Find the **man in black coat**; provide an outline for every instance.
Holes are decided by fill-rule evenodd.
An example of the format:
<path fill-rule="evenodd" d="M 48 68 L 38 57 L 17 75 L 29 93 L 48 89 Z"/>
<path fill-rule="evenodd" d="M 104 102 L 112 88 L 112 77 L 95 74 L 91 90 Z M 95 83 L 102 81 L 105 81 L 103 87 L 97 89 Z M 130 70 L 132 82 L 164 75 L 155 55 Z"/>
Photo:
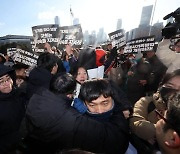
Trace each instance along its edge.
<path fill-rule="evenodd" d="M 7 66 L 5 66 L 2 64 L 0 64 L 0 153 L 3 154 L 7 154 L 15 150 L 20 140 L 21 136 L 19 131 L 20 125 L 24 116 L 25 110 L 25 103 L 17 91 L 14 87 L 12 78 L 13 74 L 14 73 L 12 69 Z"/>
<path fill-rule="evenodd" d="M 50 83 L 50 81 L 54 74 L 56 74 L 58 69 L 58 57 L 51 53 L 47 52 L 41 54 L 40 55 L 37 61 L 37 66 L 34 68 L 32 70 L 29 75 L 29 78 L 27 84 L 27 98 L 30 99 L 31 97 L 36 91 L 39 88 L 43 87 L 49 89 Z"/>
<path fill-rule="evenodd" d="M 42 153 L 51 154 L 58 150 L 67 149 L 77 148 L 98 153 L 104 153 L 121 154 L 125 153 L 126 148 L 122 148 L 124 145 L 127 146 L 129 134 L 128 124 L 122 113 L 123 112 L 114 111 L 108 121 L 101 122 L 93 119 L 89 116 L 78 113 L 75 109 L 70 106 L 72 99 L 73 92 L 75 88 L 76 83 L 71 75 L 65 74 L 64 76 L 60 76 L 52 80 L 51 87 L 51 91 L 42 89 L 32 96 L 28 105 L 26 114 L 29 134 L 27 138 L 27 142 L 29 146 L 30 152 L 28 153 Z"/>

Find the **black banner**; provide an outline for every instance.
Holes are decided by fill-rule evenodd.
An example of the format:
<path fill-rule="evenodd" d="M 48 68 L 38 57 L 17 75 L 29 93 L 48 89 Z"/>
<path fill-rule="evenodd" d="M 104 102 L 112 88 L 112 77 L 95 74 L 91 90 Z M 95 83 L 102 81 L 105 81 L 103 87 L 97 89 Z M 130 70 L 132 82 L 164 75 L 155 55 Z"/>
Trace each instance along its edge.
<path fill-rule="evenodd" d="M 134 53 L 143 52 L 150 51 L 154 50 L 155 44 L 155 40 L 154 36 L 149 36 L 145 37 L 134 39 L 126 43 L 126 46 L 124 50 L 124 53 Z"/>
<path fill-rule="evenodd" d="M 17 48 L 7 48 L 7 54 L 9 58 L 10 56 L 13 60 L 13 58 L 16 53 Z"/>
<path fill-rule="evenodd" d="M 37 65 L 37 63 L 38 55 L 35 54 L 28 51 L 22 50 L 23 49 L 18 49 L 17 48 L 16 53 L 13 60 L 16 62 L 18 62 L 31 66 Z"/>
<path fill-rule="evenodd" d="M 122 29 L 120 29 L 118 30 L 108 34 L 110 39 L 112 43 L 113 48 L 115 46 L 117 46 L 117 48 L 120 48 L 126 44 L 125 31 Z"/>
<path fill-rule="evenodd" d="M 59 26 L 55 24 L 50 24 L 48 25 L 41 25 L 32 27 L 33 36 L 34 40 L 34 47 L 32 49 L 33 51 L 38 52 L 44 52 L 44 47 L 45 43 L 49 43 L 51 47 L 54 46 L 56 46 L 56 48 L 59 41 L 58 32 L 59 34 Z"/>
<path fill-rule="evenodd" d="M 73 48 L 80 48 L 83 44 L 83 36 L 82 29 L 80 24 L 76 25 L 70 26 L 59 27 L 59 38 L 58 47 L 62 49 L 63 48 L 64 48 L 66 44 L 70 43 L 71 44 Z"/>

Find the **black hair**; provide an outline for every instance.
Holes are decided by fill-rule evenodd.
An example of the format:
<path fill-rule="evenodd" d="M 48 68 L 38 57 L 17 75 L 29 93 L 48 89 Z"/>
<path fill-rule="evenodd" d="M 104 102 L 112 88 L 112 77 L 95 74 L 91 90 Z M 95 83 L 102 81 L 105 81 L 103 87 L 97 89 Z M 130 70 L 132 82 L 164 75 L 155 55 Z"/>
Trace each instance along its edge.
<path fill-rule="evenodd" d="M 44 68 L 51 72 L 53 67 L 57 64 L 58 58 L 57 56 L 53 54 L 48 52 L 43 52 L 45 53 L 40 54 L 37 61 L 37 66 L 40 67 Z"/>
<path fill-rule="evenodd" d="M 78 69 L 80 68 L 84 68 L 88 76 L 88 73 L 85 67 L 83 66 L 79 66 L 81 65 L 74 64 L 74 66 L 72 66 L 70 70 L 70 74 L 72 74 L 74 78 L 76 78 L 78 74 Z"/>
<path fill-rule="evenodd" d="M 102 95 L 106 98 L 110 96 L 111 98 L 113 95 L 113 91 L 111 87 L 111 85 L 108 80 L 104 79 L 90 79 L 92 80 L 88 80 L 84 82 L 81 86 L 80 93 L 79 92 L 79 97 L 82 101 L 86 101 L 91 102 L 91 101 L 96 99 L 100 96 Z"/>
<path fill-rule="evenodd" d="M 51 80 L 50 85 L 50 89 L 53 93 L 58 94 L 73 94 L 74 91 L 76 86 L 76 82 L 72 75 L 68 73 L 59 73 L 55 75 Z"/>
<path fill-rule="evenodd" d="M 176 131 L 180 137 L 180 115 L 179 117 L 180 113 L 180 91 L 177 92 L 170 95 L 167 102 L 168 106 L 167 112 L 166 115 L 167 123 L 165 123 L 164 130 L 165 131 L 169 130 L 167 129 L 172 129 Z"/>
<path fill-rule="evenodd" d="M 176 70 L 171 73 L 167 73 L 163 78 L 160 84 L 160 86 L 161 86 L 166 83 L 171 79 L 177 76 L 180 76 L 180 69 L 178 69 Z"/>
<path fill-rule="evenodd" d="M 28 69 L 30 67 L 28 65 L 21 63 L 17 63 L 15 64 L 11 67 L 15 70 L 24 69 Z"/>

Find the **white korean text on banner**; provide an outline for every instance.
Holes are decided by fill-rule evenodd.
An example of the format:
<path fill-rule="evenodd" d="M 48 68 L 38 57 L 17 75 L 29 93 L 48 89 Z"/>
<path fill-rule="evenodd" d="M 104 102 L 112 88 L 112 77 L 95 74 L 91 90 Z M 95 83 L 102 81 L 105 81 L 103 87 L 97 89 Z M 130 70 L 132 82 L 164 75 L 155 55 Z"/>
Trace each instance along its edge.
<path fill-rule="evenodd" d="M 37 55 L 34 53 L 20 49 L 18 49 L 17 48 L 16 53 L 13 60 L 16 62 L 19 62 L 25 64 L 29 66 L 33 66 L 37 65 L 37 63 L 38 55 Z"/>
<path fill-rule="evenodd" d="M 58 37 L 59 31 L 59 26 L 56 24 L 50 24 L 46 25 L 41 25 L 32 27 L 33 37 L 34 39 L 33 46 L 32 50 L 35 52 L 44 52 L 45 50 L 45 43 L 51 44 L 50 45 L 51 47 L 54 46 L 58 47 L 57 46 L 59 39 L 59 35 Z"/>
<path fill-rule="evenodd" d="M 110 39 L 112 43 L 113 48 L 114 47 L 117 46 L 117 48 L 120 48 L 126 44 L 125 31 L 122 29 L 120 29 L 118 30 L 108 34 Z"/>
<path fill-rule="evenodd" d="M 82 29 L 80 24 L 77 25 L 69 26 L 67 26 L 59 27 L 59 41 L 58 46 L 60 49 L 64 48 L 66 44 L 70 43 L 72 46 L 72 47 L 76 48 L 80 48 L 83 44 L 83 36 Z"/>
<path fill-rule="evenodd" d="M 154 36 L 146 36 L 148 37 L 143 37 L 135 39 L 132 40 L 126 43 L 126 47 L 124 49 L 124 53 L 134 53 L 145 52 L 154 50 L 154 48 L 156 44 L 155 45 L 155 40 Z"/>

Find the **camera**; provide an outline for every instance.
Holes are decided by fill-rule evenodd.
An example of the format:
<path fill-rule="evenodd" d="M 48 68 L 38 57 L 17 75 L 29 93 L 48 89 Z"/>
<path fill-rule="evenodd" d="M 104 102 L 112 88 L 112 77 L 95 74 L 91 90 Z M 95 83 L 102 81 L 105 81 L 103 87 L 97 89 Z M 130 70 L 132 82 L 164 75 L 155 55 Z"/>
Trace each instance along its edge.
<path fill-rule="evenodd" d="M 180 31 L 180 6 L 178 9 L 171 13 L 167 15 L 162 19 L 165 20 L 166 20 L 170 18 L 171 17 L 175 18 L 173 19 L 175 20 L 171 23 L 170 21 L 162 30 L 162 36 L 164 36 L 166 38 L 170 38 L 175 35 L 176 35 L 177 32 Z"/>

